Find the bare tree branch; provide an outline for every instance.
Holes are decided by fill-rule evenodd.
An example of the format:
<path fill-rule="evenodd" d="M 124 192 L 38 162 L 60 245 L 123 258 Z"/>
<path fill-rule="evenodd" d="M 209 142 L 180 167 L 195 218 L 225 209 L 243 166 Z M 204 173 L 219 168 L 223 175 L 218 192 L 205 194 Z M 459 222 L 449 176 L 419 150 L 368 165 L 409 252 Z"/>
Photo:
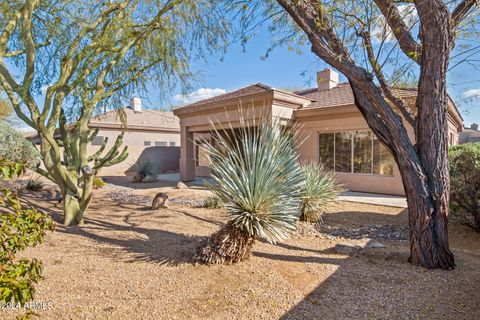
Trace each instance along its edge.
<path fill-rule="evenodd" d="M 479 3 L 478 0 L 463 0 L 452 12 L 452 27 L 454 31 L 458 26 L 465 18 L 473 7 Z"/>
<path fill-rule="evenodd" d="M 410 58 L 418 63 L 422 62 L 421 61 L 422 46 L 418 43 L 415 40 L 411 34 L 410 29 L 404 22 L 396 4 L 391 0 L 374 0 L 376 4 L 382 13 L 396 38 L 402 51 Z"/>

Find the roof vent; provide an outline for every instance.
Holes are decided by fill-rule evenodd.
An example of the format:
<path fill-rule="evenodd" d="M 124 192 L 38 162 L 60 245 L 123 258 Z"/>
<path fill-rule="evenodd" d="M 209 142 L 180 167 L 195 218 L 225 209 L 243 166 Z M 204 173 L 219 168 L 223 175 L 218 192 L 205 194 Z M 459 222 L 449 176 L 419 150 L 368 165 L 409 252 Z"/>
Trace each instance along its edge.
<path fill-rule="evenodd" d="M 322 71 L 318 72 L 317 73 L 317 90 L 320 91 L 328 90 L 333 88 L 338 85 L 339 81 L 339 74 L 333 70 L 328 68 L 327 68 Z"/>
<path fill-rule="evenodd" d="M 138 97 L 134 97 L 130 99 L 130 108 L 135 112 L 141 113 L 142 111 L 142 102 L 140 98 Z"/>

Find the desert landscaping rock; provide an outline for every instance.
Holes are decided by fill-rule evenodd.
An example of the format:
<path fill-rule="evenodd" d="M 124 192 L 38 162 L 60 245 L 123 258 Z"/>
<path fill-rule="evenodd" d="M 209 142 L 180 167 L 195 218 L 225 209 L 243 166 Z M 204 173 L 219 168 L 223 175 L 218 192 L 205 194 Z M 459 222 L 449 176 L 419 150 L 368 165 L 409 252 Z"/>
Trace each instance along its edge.
<path fill-rule="evenodd" d="M 188 189 L 188 186 L 184 183 L 180 181 L 177 183 L 177 189 Z"/>
<path fill-rule="evenodd" d="M 366 246 L 366 248 L 370 248 L 375 249 L 386 248 L 384 247 L 386 246 L 381 243 L 377 241 L 376 241 L 372 240 L 374 241 L 369 241 Z"/>
<path fill-rule="evenodd" d="M 325 233 L 337 237 L 349 238 L 356 239 L 368 238 L 375 239 L 398 240 L 408 240 L 408 226 L 380 225 L 366 225 L 358 227 L 352 228 L 341 227 L 324 225 L 319 229 Z"/>

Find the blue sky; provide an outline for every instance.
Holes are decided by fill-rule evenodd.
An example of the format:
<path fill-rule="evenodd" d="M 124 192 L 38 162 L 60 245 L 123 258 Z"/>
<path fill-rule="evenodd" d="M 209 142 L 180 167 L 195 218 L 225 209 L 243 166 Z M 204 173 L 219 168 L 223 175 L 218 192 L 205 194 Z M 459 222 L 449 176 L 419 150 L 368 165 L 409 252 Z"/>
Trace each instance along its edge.
<path fill-rule="evenodd" d="M 154 85 L 150 86 L 149 96 L 142 96 L 146 107 L 155 108 L 164 107 L 170 104 L 180 104 L 183 98 L 187 98 L 184 102 L 190 102 L 200 98 L 204 98 L 227 91 L 231 91 L 255 83 L 260 82 L 277 88 L 290 89 L 296 89 L 315 86 L 315 78 L 316 72 L 324 69 L 327 65 L 310 52 L 309 48 L 305 47 L 302 54 L 298 54 L 283 47 L 275 49 L 266 60 L 261 59 L 270 45 L 270 34 L 266 31 L 261 31 L 247 44 L 245 53 L 240 45 L 232 45 L 222 59 L 220 55 L 208 57 L 206 63 L 200 62 L 192 65 L 192 69 L 201 74 L 201 80 L 195 86 L 196 90 L 187 97 L 174 96 L 182 94 L 179 90 L 166 102 L 159 101 L 159 94 Z M 460 110 L 467 126 L 474 122 L 480 123 L 480 71 L 467 64 L 463 64 L 454 68 L 448 75 L 447 81 L 449 94 L 453 98 Z M 342 76 L 341 81 L 347 80 Z"/>

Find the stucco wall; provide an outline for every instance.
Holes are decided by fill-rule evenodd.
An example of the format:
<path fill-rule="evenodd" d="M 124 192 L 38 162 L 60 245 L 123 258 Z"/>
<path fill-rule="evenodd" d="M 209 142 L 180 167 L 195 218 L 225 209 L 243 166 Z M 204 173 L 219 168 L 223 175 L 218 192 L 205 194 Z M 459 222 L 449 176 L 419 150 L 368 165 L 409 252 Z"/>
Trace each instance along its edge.
<path fill-rule="evenodd" d="M 178 170 L 179 159 L 180 155 L 180 133 L 127 131 L 124 136 L 123 145 L 128 146 L 129 157 L 121 163 L 110 167 L 103 168 L 100 173 L 101 176 L 114 175 L 123 175 L 128 170 L 140 159 L 149 159 L 155 164 L 160 171 L 171 170 Z M 108 151 L 115 141 L 120 132 L 115 130 L 100 130 L 97 136 L 108 137 L 107 149 L 104 152 Z M 155 147 L 155 141 L 164 141 L 168 143 L 175 142 L 176 147 Z M 88 148 L 88 153 L 93 155 L 101 146 L 90 145 Z M 144 141 L 151 141 L 151 146 L 144 146 Z"/>
<path fill-rule="evenodd" d="M 353 130 L 369 130 L 368 125 L 360 113 L 356 114 L 331 116 L 326 119 L 307 118 L 297 119 L 301 129 L 301 138 L 304 139 L 304 143 L 298 146 L 298 150 L 301 162 L 308 162 L 312 161 L 316 163 L 319 161 L 318 134 L 322 132 L 328 132 L 344 130 L 346 131 Z M 394 164 L 393 176 L 387 176 L 371 174 L 345 173 L 337 173 L 338 178 L 344 185 L 346 189 L 354 191 L 377 193 L 400 195 L 404 195 L 404 190 L 401 175 L 398 167 Z M 458 144 L 458 134 L 454 124 L 449 123 L 449 136 L 452 135 L 454 144 Z M 414 141 L 414 131 L 412 127 L 406 124 L 407 131 L 411 140 Z"/>

